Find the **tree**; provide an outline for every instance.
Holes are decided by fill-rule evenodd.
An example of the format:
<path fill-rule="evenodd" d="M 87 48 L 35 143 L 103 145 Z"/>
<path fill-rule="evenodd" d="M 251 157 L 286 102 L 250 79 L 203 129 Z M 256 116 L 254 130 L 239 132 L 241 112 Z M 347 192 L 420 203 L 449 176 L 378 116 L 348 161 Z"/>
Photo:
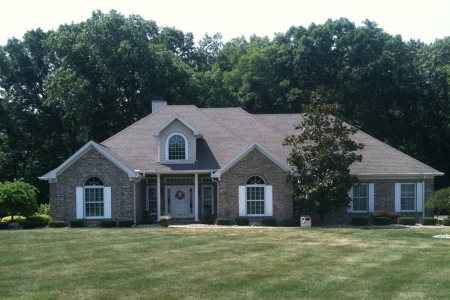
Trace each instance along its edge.
<path fill-rule="evenodd" d="M 14 221 L 14 216 L 18 215 L 29 216 L 36 212 L 38 209 L 36 197 L 37 195 L 37 189 L 33 186 L 21 180 L 15 180 L 11 182 L 7 181 L 0 184 L 0 210 L 4 211 L 11 216 L 11 221 Z"/>
<path fill-rule="evenodd" d="M 450 187 L 439 190 L 437 191 L 436 191 L 433 196 L 427 199 L 425 206 L 429 208 L 437 209 L 439 214 L 442 210 L 446 210 L 447 214 L 447 218 L 450 218 Z"/>
<path fill-rule="evenodd" d="M 304 115 L 300 123 L 294 127 L 302 132 L 298 135 L 294 135 L 286 137 L 283 144 L 292 147 L 291 153 L 288 159 L 288 163 L 296 168 L 291 177 L 294 183 L 293 196 L 298 203 L 301 210 L 313 211 L 319 215 L 322 224 L 326 214 L 332 210 L 339 210 L 348 206 L 349 202 L 348 191 L 357 180 L 356 176 L 351 175 L 349 168 L 352 163 L 362 160 L 362 156 L 354 152 L 365 147 L 353 141 L 350 137 L 358 130 L 344 123 L 339 119 L 329 114 L 339 109 L 339 105 L 326 103 L 326 94 L 323 88 L 319 88 L 311 95 L 311 103 L 304 106 Z"/>

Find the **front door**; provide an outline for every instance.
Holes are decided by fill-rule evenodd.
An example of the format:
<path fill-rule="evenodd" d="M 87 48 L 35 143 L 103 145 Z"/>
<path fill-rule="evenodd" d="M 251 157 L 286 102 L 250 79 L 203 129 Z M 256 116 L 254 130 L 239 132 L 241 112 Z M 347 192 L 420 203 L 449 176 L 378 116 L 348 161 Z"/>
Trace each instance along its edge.
<path fill-rule="evenodd" d="M 171 186 L 167 189 L 168 201 L 168 206 L 170 206 L 170 213 L 172 218 L 187 218 L 193 216 L 193 187 L 189 186 Z"/>

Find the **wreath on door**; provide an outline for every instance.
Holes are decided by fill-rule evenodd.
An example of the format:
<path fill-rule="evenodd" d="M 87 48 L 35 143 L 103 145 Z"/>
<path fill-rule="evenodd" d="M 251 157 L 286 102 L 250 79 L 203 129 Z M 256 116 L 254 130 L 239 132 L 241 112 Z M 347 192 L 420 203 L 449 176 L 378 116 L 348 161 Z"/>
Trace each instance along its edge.
<path fill-rule="evenodd" d="M 185 197 L 185 193 L 183 191 L 179 190 L 178 190 L 175 195 L 175 198 L 179 200 L 183 200 Z"/>

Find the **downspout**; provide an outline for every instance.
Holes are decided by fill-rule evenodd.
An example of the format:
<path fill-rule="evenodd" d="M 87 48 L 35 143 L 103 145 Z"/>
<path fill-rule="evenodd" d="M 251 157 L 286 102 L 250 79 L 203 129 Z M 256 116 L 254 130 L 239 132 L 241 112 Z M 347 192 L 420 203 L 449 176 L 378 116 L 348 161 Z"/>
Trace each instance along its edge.
<path fill-rule="evenodd" d="M 133 187 L 134 203 L 134 224 L 137 224 L 137 209 L 136 205 L 137 201 L 136 196 L 136 185 L 137 181 L 134 181 Z"/>
<path fill-rule="evenodd" d="M 217 203 L 216 208 L 217 218 L 219 218 L 219 184 L 220 178 L 219 180 L 215 180 L 213 176 L 212 177 L 213 173 L 212 171 L 211 174 L 212 181 L 216 183 L 217 190 L 216 191 L 216 199 Z"/>

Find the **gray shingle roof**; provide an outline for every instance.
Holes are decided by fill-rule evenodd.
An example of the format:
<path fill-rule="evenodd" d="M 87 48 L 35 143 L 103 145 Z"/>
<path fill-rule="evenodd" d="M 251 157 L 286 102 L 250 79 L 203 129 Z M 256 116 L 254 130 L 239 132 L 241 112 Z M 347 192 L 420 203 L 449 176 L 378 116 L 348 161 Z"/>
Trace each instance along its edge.
<path fill-rule="evenodd" d="M 135 170 L 142 170 L 156 172 L 186 171 L 190 170 L 203 171 L 217 170 L 232 159 L 251 143 L 258 142 L 281 160 L 286 161 L 290 148 L 281 145 L 286 135 L 297 134 L 293 126 L 302 120 L 302 114 L 272 114 L 256 115 L 250 114 L 240 108 L 198 108 L 192 105 L 174 106 L 169 105 L 142 119 L 101 143 L 126 165 Z M 359 130 L 353 137 L 356 142 L 362 143 L 366 146 L 361 152 L 364 160 L 360 163 L 355 163 L 351 168 L 351 172 L 356 175 L 386 175 L 407 174 L 416 175 L 421 174 L 440 175 L 441 173 L 426 165 L 374 138 Z M 158 140 L 151 134 L 174 115 L 178 115 L 201 132 L 202 138 L 197 140 L 197 163 L 186 165 L 164 165 L 158 163 Z"/>

